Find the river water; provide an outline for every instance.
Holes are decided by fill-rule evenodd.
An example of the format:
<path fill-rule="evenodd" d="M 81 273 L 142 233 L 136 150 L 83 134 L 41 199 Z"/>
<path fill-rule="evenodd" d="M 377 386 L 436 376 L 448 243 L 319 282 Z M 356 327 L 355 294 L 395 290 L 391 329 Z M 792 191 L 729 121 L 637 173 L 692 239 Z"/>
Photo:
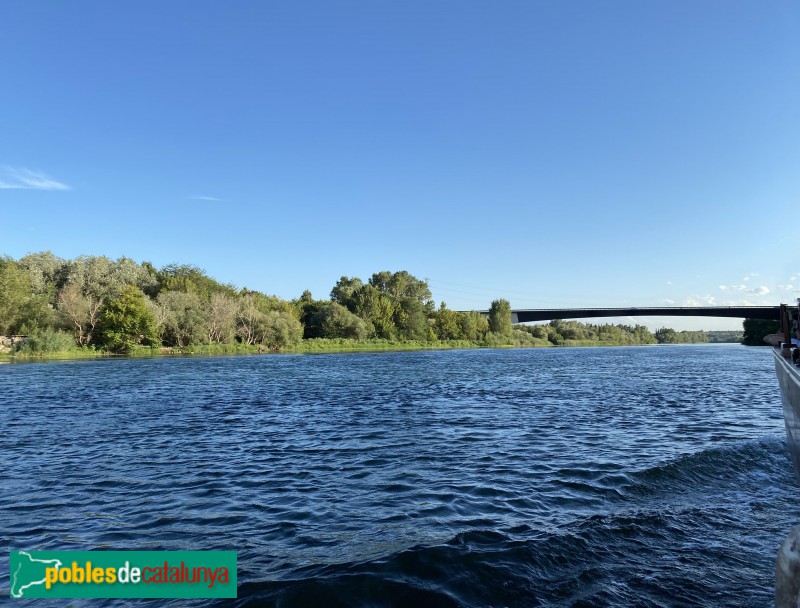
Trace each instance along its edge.
<path fill-rule="evenodd" d="M 786 533 L 800 520 L 798 490 L 786 450 L 779 393 L 769 350 L 729 345 L 618 348 L 483 350 L 294 356 L 133 359 L 0 365 L 0 546 L 16 550 L 237 550 L 239 563 L 239 598 L 214 605 L 268 606 L 769 606 L 772 602 L 775 554 Z M 8 598 L 8 552 L 0 557 L 0 592 Z M 138 600 L 146 606 L 186 606 L 186 600 Z M 69 605 L 125 605 L 123 600 L 89 600 Z"/>

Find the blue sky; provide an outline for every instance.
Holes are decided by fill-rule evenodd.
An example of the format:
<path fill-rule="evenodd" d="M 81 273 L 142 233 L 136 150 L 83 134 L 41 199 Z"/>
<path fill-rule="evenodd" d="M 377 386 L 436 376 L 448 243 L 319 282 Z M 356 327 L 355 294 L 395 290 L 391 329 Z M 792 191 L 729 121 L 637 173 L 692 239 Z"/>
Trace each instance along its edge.
<path fill-rule="evenodd" d="M 516 307 L 773 304 L 800 296 L 798 222 L 800 179 L 800 5 L 790 1 L 694 1 L 344 2 L 70 2 L 9 0 L 0 9 L 0 167 L 0 253 L 16 257 L 47 249 L 64 258 L 86 254 L 198 265 L 217 279 L 293 299 L 306 289 L 322 299 L 341 275 L 367 277 L 375 271 L 404 269 L 429 280 L 435 298 L 456 309 L 486 308 L 492 299 L 505 296 Z M 734 320 L 675 319 L 664 322 L 678 328 L 728 328 L 740 325 Z"/>

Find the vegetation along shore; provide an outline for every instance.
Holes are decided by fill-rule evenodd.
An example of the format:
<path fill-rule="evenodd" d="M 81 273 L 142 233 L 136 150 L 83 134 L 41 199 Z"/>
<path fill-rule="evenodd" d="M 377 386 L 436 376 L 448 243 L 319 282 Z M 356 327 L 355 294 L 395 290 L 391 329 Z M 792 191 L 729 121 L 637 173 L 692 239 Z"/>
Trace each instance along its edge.
<path fill-rule="evenodd" d="M 0 337 L 0 356 L 7 358 L 74 358 L 112 355 L 219 354 L 274 352 L 298 352 L 303 353 L 458 348 L 620 345 L 741 341 L 741 332 L 679 332 L 665 327 L 653 333 L 641 325 L 588 324 L 571 321 L 553 321 L 545 325 L 511 326 L 509 301 L 500 298 L 491 303 L 488 314 L 449 310 L 444 302 L 435 305 L 427 282 L 404 271 L 374 273 L 367 281 L 342 275 L 326 299 L 315 299 L 308 290 L 293 301 L 219 282 L 195 266 L 174 264 L 158 269 L 148 262 L 138 263 L 125 257 L 113 260 L 103 256 L 80 256 L 69 261 L 44 251 L 16 259 L 0 257 Z"/>

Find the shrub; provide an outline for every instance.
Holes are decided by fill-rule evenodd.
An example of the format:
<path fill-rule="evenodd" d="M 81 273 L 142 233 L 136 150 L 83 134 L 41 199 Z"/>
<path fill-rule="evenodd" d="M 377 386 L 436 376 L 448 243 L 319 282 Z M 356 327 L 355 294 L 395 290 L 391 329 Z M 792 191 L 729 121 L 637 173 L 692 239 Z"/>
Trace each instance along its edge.
<path fill-rule="evenodd" d="M 48 328 L 44 329 L 38 329 L 29 334 L 26 340 L 17 345 L 17 352 L 24 354 L 38 354 L 62 352 L 76 350 L 77 346 L 71 334 L 66 332 Z"/>

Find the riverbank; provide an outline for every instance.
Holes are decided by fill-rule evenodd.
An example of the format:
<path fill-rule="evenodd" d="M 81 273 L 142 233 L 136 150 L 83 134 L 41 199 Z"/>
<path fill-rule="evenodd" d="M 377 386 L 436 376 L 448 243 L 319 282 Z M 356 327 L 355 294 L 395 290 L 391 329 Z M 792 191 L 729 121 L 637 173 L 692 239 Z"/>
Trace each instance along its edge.
<path fill-rule="evenodd" d="M 526 348 L 576 348 L 599 347 L 640 346 L 658 346 L 651 344 L 647 345 L 595 340 L 565 340 L 560 344 L 556 345 L 546 340 L 533 339 L 533 341 L 525 344 L 488 344 L 484 342 L 460 340 L 415 341 L 374 339 L 359 340 L 319 338 L 304 340 L 296 347 L 283 349 L 278 351 L 267 351 L 256 345 L 230 344 L 212 344 L 170 348 L 165 346 L 160 348 L 139 346 L 126 355 L 88 348 L 76 348 L 62 351 L 41 353 L 0 353 L 0 363 L 82 359 L 193 356 L 247 355 L 262 354 L 315 354 L 360 352 L 369 353 L 433 350 L 452 350 L 501 348 L 505 349 Z"/>
<path fill-rule="evenodd" d="M 460 340 L 419 341 L 409 341 L 374 339 L 363 340 L 331 339 L 317 338 L 302 341 L 297 347 L 278 350 L 266 350 L 258 345 L 226 344 L 191 345 L 185 347 L 161 348 L 138 346 L 125 355 L 87 348 L 76 348 L 57 352 L 27 353 L 21 352 L 0 354 L 0 362 L 13 362 L 126 357 L 132 358 L 149 357 L 243 355 L 266 354 L 314 354 L 360 352 L 377 352 L 433 350 L 474 349 L 494 347 L 519 348 L 515 345 L 491 346 L 481 342 Z M 539 347 L 554 346 L 542 340 L 542 344 L 528 345 L 528 347 Z"/>

